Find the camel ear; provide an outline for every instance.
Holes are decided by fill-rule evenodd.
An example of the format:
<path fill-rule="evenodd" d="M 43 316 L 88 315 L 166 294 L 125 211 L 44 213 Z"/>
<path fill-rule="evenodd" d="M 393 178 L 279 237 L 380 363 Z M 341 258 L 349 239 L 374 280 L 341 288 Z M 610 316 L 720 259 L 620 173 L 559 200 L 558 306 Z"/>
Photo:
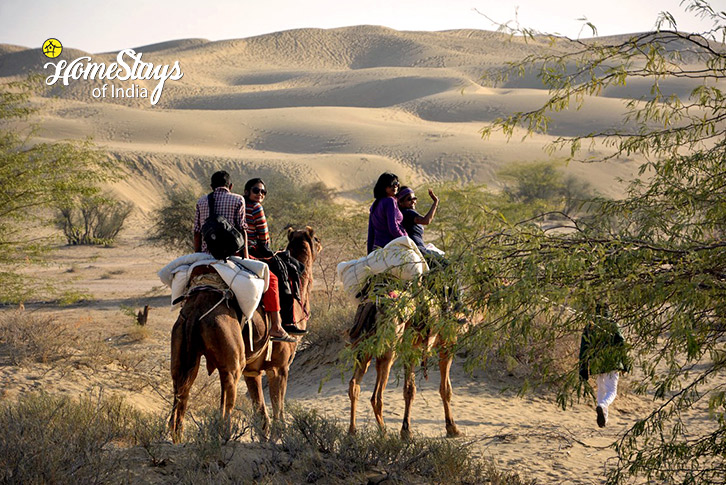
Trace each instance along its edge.
<path fill-rule="evenodd" d="M 314 229 L 312 227 L 308 226 L 306 226 L 306 230 L 312 238 L 313 236 L 314 238 Z"/>
<path fill-rule="evenodd" d="M 292 239 L 292 235 L 295 231 L 296 230 L 292 227 L 288 227 L 287 231 L 288 241 L 291 241 Z"/>

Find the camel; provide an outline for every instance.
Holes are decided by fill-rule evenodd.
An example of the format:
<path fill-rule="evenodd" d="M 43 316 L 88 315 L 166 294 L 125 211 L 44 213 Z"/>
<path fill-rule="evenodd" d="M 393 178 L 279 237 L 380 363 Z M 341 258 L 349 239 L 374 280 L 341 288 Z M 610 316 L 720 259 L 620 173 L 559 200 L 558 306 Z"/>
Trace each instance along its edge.
<path fill-rule="evenodd" d="M 353 375 L 349 383 L 349 396 L 351 403 L 349 434 L 356 434 L 356 416 L 357 402 L 360 395 L 360 384 L 373 358 L 376 358 L 376 381 L 371 401 L 376 421 L 381 431 L 385 429 L 383 414 L 383 396 L 388 380 L 391 368 L 396 358 L 395 345 L 401 341 L 405 331 L 414 331 L 413 348 L 421 350 L 424 355 L 434 348 L 438 350 L 441 381 L 439 391 L 444 406 L 446 432 L 448 437 L 455 437 L 461 434 L 454 420 L 451 407 L 452 389 L 450 378 L 450 370 L 453 359 L 455 339 L 445 339 L 440 333 L 415 325 L 413 317 L 405 320 L 398 318 L 395 323 L 396 341 L 379 356 L 365 355 L 356 361 Z M 404 417 L 400 434 L 402 439 L 411 439 L 410 421 L 411 409 L 416 392 L 414 364 L 409 363 L 404 366 L 405 378 L 403 392 L 405 403 Z M 382 309 L 375 302 L 367 302 L 360 305 L 376 305 L 375 319 L 381 318 L 385 309 L 385 302 Z M 351 342 L 354 347 L 362 341 L 363 337 Z M 422 313 L 429 314 L 428 310 Z"/>
<path fill-rule="evenodd" d="M 260 359 L 247 363 L 243 373 L 251 399 L 257 405 L 261 404 L 261 408 L 256 409 L 263 419 L 263 429 L 267 429 L 269 421 L 264 403 L 264 397 L 262 393 L 262 373 L 267 374 L 274 421 L 280 421 L 284 420 L 284 403 L 290 366 L 294 358 L 298 344 L 285 342 L 274 342 L 273 349 L 269 360 Z M 300 279 L 301 306 L 296 325 L 305 330 L 310 312 L 310 294 L 313 284 L 312 266 L 318 253 L 323 249 L 311 226 L 301 230 L 288 229 L 288 244 L 287 249 L 293 257 L 305 265 L 305 269 Z"/>
<path fill-rule="evenodd" d="M 189 290 L 179 316 L 172 330 L 171 355 L 171 370 L 174 393 L 173 407 L 169 423 L 174 443 L 181 441 L 184 418 L 192 385 L 197 375 L 202 354 L 205 356 L 208 375 L 218 369 L 221 388 L 220 408 L 222 416 L 229 423 L 230 414 L 235 404 L 239 379 L 244 374 L 253 408 L 262 419 L 265 433 L 269 428 L 269 420 L 262 391 L 261 374 L 263 370 L 268 373 L 274 419 L 282 419 L 289 366 L 295 354 L 298 343 L 270 342 L 269 326 L 263 310 L 259 307 L 247 325 L 252 325 L 253 346 L 246 345 L 244 336 L 248 335 L 247 326 L 241 332 L 232 295 L 219 286 L 220 279 L 212 267 L 200 266 L 193 271 L 191 279 L 207 276 L 206 282 L 212 281 L 215 285 L 203 284 Z M 309 316 L 309 297 L 312 286 L 312 265 L 321 246 L 311 227 L 297 231 L 290 229 L 288 234 L 290 254 L 305 265 L 305 271 L 301 277 L 302 313 Z M 297 326 L 305 326 L 307 318 L 303 318 Z M 270 360 L 265 360 L 269 352 Z M 269 344 L 273 348 L 268 352 Z"/>

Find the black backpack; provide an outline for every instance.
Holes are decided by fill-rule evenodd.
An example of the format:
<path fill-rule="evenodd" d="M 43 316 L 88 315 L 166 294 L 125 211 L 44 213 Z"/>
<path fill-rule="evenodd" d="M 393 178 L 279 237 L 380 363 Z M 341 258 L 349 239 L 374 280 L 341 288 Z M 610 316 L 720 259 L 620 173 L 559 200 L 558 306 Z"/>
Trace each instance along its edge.
<path fill-rule="evenodd" d="M 216 214 L 214 202 L 214 194 L 213 192 L 208 195 L 209 216 L 204 223 L 202 227 L 202 235 L 208 250 L 216 259 L 226 259 L 241 250 L 244 246 L 244 237 L 225 217 Z"/>

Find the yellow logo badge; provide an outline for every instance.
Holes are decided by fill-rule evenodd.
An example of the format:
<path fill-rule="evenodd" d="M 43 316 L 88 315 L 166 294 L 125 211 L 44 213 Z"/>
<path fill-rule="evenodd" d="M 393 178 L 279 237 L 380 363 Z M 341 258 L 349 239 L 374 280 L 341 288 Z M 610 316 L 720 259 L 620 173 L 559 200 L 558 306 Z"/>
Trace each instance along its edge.
<path fill-rule="evenodd" d="M 60 41 L 54 38 L 49 38 L 44 42 L 42 47 L 43 53 L 47 57 L 52 58 L 56 58 L 61 54 L 62 50 L 62 45 Z"/>

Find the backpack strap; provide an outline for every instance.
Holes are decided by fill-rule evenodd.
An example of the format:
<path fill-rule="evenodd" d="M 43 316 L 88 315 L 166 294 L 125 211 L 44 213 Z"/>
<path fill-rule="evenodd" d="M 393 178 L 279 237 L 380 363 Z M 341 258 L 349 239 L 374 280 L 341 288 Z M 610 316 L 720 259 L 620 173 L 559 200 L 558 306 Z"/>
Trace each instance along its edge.
<path fill-rule="evenodd" d="M 215 205 L 214 195 L 214 191 L 209 194 L 208 194 L 207 198 L 209 210 L 209 218 L 213 220 L 216 216 Z"/>

